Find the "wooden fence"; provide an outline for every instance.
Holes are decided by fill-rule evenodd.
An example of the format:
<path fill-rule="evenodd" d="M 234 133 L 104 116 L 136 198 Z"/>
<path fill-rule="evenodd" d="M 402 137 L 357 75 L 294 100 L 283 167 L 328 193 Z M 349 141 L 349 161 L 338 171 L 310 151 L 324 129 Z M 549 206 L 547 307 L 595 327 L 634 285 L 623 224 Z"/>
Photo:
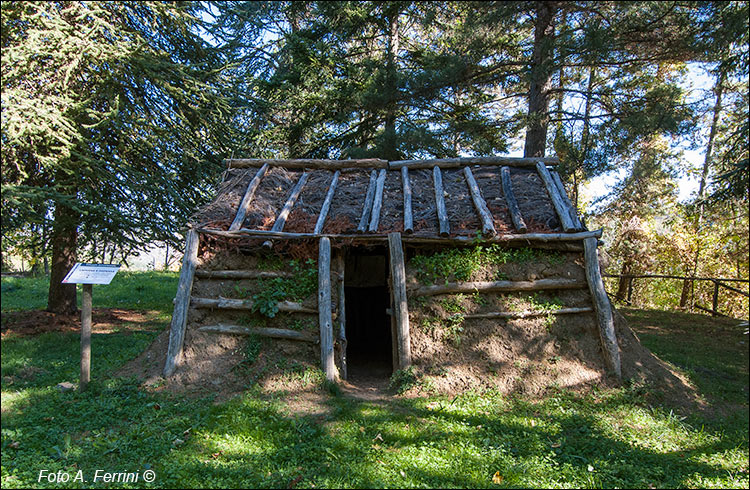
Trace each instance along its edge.
<path fill-rule="evenodd" d="M 629 305 L 633 305 L 633 292 L 636 279 L 643 279 L 647 280 L 658 279 L 671 279 L 683 281 L 686 286 L 692 288 L 695 282 L 705 281 L 713 284 L 712 304 L 710 308 L 698 304 L 693 300 L 688 302 L 684 292 L 680 302 L 680 307 L 690 309 L 694 308 L 700 310 L 710 313 L 714 316 L 728 316 L 719 312 L 719 303 L 720 291 L 722 288 L 731 293 L 738 294 L 746 297 L 750 297 L 750 293 L 727 284 L 731 282 L 736 283 L 750 283 L 749 279 L 726 278 L 694 277 L 672 275 L 652 274 L 636 274 L 632 275 L 610 274 L 604 274 L 603 276 L 609 278 L 629 278 L 626 297 L 620 297 L 615 294 L 611 296 L 618 300 L 622 301 Z"/>

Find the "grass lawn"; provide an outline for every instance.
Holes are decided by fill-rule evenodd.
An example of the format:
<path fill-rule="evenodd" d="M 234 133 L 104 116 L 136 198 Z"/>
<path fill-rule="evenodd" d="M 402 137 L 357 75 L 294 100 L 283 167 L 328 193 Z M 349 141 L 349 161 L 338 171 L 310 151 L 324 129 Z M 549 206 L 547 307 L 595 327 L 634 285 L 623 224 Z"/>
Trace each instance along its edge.
<path fill-rule="evenodd" d="M 112 372 L 144 349 L 159 330 L 167 326 L 168 318 L 114 333 L 93 335 L 92 385 L 87 393 L 57 390 L 57 382 L 78 382 L 79 336 L 74 333 L 47 333 L 34 337 L 5 336 L 2 341 L 2 487 L 178 487 L 358 487 L 497 487 L 655 487 L 748 488 L 748 339 L 734 321 L 695 315 L 627 309 L 624 313 L 647 347 L 686 373 L 696 383 L 714 413 L 677 416 L 666 407 L 649 406 L 644 393 L 651 388 L 635 386 L 578 396 L 563 390 L 540 400 L 472 392 L 453 398 L 438 397 L 365 402 L 334 394 L 326 395 L 327 413 L 303 416 L 289 414 L 283 394 L 271 397 L 255 388 L 225 403 L 146 392 L 135 381 L 111 377 Z M 176 285 L 176 275 L 163 279 L 156 273 L 122 275 L 120 287 L 94 289 L 94 306 L 168 311 Z M 27 279 L 14 280 L 15 288 L 9 291 L 3 278 L 2 311 L 43 306 Z M 138 473 L 139 481 L 130 483 L 93 481 L 96 470 Z M 40 470 L 69 474 L 68 483 L 38 481 Z M 146 484 L 147 471 L 154 471 L 155 481 Z M 86 481 L 73 481 L 79 470 Z M 143 294 L 132 294 L 140 284 Z"/>

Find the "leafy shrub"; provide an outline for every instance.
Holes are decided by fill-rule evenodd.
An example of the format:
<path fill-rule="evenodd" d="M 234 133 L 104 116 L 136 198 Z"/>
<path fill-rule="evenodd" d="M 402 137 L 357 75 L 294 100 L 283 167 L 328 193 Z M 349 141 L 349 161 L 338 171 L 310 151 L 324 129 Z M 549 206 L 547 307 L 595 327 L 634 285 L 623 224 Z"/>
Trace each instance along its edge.
<path fill-rule="evenodd" d="M 301 301 L 317 291 L 317 271 L 316 262 L 312 259 L 308 259 L 303 263 L 298 260 L 292 260 L 288 263 L 292 273 L 292 277 L 278 277 L 261 279 L 257 282 L 261 290 L 253 296 L 253 311 L 258 312 L 272 319 L 278 312 L 278 302 L 286 300 L 295 301 Z"/>
<path fill-rule="evenodd" d="M 389 389 L 394 390 L 399 394 L 403 393 L 413 387 L 418 385 L 419 379 L 417 374 L 413 366 L 410 366 L 405 369 L 395 371 L 390 378 Z"/>
<path fill-rule="evenodd" d="M 411 259 L 411 265 L 415 267 L 419 280 L 431 284 L 441 277 L 446 283 L 451 276 L 460 281 L 466 281 L 486 266 L 510 263 L 523 263 L 544 260 L 554 265 L 562 263 L 563 257 L 557 253 L 528 248 L 512 249 L 505 249 L 497 244 L 479 245 L 462 249 L 457 248 L 444 250 L 430 255 L 418 255 Z"/>

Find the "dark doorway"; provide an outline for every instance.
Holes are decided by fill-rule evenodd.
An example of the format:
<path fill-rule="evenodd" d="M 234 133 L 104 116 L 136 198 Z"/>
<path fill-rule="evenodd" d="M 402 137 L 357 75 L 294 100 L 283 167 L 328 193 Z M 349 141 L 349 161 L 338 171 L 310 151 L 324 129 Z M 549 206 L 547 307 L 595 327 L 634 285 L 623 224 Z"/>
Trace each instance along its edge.
<path fill-rule="evenodd" d="M 347 363 L 348 377 L 353 380 L 374 377 L 389 377 L 392 371 L 392 341 L 390 316 L 385 312 L 390 306 L 390 296 L 387 284 L 388 270 L 385 250 L 350 250 L 346 260 L 345 285 L 347 352 Z"/>

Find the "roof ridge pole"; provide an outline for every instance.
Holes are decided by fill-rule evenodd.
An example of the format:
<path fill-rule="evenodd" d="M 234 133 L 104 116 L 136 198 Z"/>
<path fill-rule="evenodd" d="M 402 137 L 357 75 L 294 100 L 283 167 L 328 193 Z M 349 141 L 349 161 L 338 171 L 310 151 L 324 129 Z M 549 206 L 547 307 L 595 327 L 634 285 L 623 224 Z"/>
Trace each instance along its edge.
<path fill-rule="evenodd" d="M 483 197 L 471 170 L 467 165 L 464 169 L 464 173 L 467 185 L 470 191 L 475 208 L 481 219 L 483 224 L 483 234 L 488 235 L 496 235 L 496 231 L 493 222 L 492 214 L 490 212 Z"/>
<path fill-rule="evenodd" d="M 439 166 L 433 166 L 433 177 L 437 214 L 439 222 L 439 234 L 442 236 L 448 236 L 450 233 L 450 228 L 445 204 L 441 170 Z"/>
<path fill-rule="evenodd" d="M 597 248 L 597 239 L 592 237 L 583 240 L 586 278 L 595 309 L 604 356 L 609 369 L 613 371 L 618 379 L 622 378 L 620 354 L 617 341 L 611 304 L 604 287 L 599 264 Z"/>
<path fill-rule="evenodd" d="M 191 228 L 187 234 L 185 251 L 177 289 L 174 308 L 171 322 L 167 356 L 163 373 L 165 377 L 171 376 L 182 361 L 183 344 L 194 276 L 196 268 L 199 242 L 199 235 L 197 231 Z"/>
<path fill-rule="evenodd" d="M 553 204 L 555 210 L 560 220 L 562 227 L 565 232 L 575 231 L 576 228 L 571 219 L 567 208 L 555 185 L 551 176 L 543 161 L 539 161 L 536 165 L 537 172 L 541 178 Z"/>
<path fill-rule="evenodd" d="M 506 166 L 501 168 L 501 180 L 503 192 L 514 227 L 520 233 L 527 233 L 527 226 L 524 221 L 516 198 L 514 193 L 510 176 L 510 168 Z"/>
<path fill-rule="evenodd" d="M 377 170 L 372 170 L 370 176 L 368 188 L 362 213 L 358 227 L 356 232 L 361 233 L 365 231 L 369 222 L 369 218 L 372 207 L 376 184 L 377 174 Z"/>
<path fill-rule="evenodd" d="M 250 206 L 250 204 L 259 185 L 261 180 L 270 166 L 266 163 L 257 171 L 254 177 L 250 182 L 239 206 L 235 217 L 229 228 L 230 231 L 234 231 L 240 228 L 243 223 Z"/>
<path fill-rule="evenodd" d="M 323 204 L 317 221 L 314 230 L 314 234 L 320 234 L 324 226 L 327 216 L 337 184 L 340 173 L 340 170 L 336 170 L 334 174 L 330 183 L 328 191 Z"/>
<path fill-rule="evenodd" d="M 377 178 L 376 189 L 370 220 L 368 231 L 372 233 L 376 233 L 378 228 L 379 221 L 382 203 L 384 184 L 386 177 L 387 169 L 381 169 Z"/>
<path fill-rule="evenodd" d="M 412 209 L 412 194 L 408 170 L 408 167 L 404 166 L 401 169 L 401 173 L 403 188 L 404 210 L 404 219 L 403 226 L 405 234 L 410 234 L 414 232 Z"/>

